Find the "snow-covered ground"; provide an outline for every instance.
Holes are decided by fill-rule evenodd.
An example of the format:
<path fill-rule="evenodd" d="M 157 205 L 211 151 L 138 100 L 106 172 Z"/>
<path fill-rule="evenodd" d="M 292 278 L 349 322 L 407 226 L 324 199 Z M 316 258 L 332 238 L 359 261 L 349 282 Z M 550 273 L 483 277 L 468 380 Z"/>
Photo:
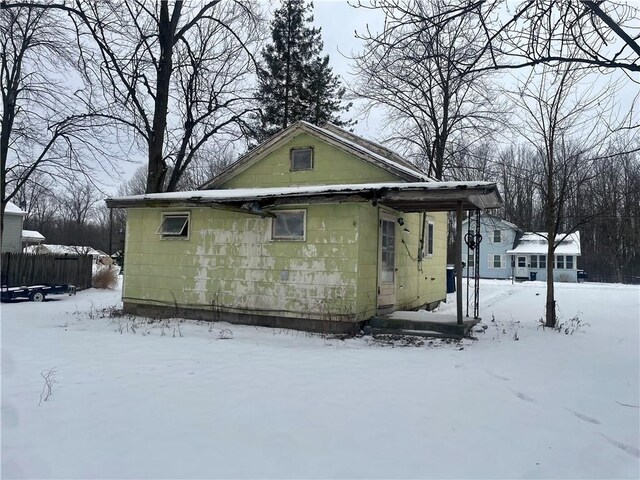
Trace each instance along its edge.
<path fill-rule="evenodd" d="M 557 295 L 562 320 L 572 335 L 538 328 L 543 311 L 544 284 L 535 282 L 512 285 L 508 282 L 483 281 L 481 312 L 487 329 L 474 340 L 450 343 L 426 340 L 422 345 L 379 341 L 366 337 L 343 340 L 283 330 L 173 320 L 150 326 L 139 318 L 108 318 L 112 307 L 118 305 L 120 292 L 92 290 L 46 302 L 2 304 L 2 478 L 604 478 L 640 478 L 639 351 L 640 287 L 599 284 L 557 284 Z M 45 400 L 47 371 L 52 382 L 51 396 Z M 452 312 L 452 303 L 441 309 Z"/>

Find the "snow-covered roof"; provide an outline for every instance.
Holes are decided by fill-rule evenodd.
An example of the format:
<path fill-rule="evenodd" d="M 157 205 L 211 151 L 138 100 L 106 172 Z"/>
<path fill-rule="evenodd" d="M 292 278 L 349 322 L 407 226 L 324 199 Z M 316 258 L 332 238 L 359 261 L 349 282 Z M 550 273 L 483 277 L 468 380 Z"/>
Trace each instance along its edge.
<path fill-rule="evenodd" d="M 545 232 L 526 232 L 520 239 L 516 247 L 506 252 L 508 254 L 546 254 L 548 244 Z M 581 255 L 580 233 L 576 231 L 570 234 L 562 233 L 556 235 L 555 240 L 556 243 L 560 242 L 555 249 L 555 254 L 560 255 Z"/>
<path fill-rule="evenodd" d="M 33 245 L 25 248 L 25 253 L 53 254 L 58 255 L 89 255 L 95 257 L 109 256 L 104 252 L 88 246 L 74 246 L 66 245 L 44 244 L 40 244 L 38 245 Z"/>
<path fill-rule="evenodd" d="M 5 209 L 5 213 L 9 214 L 26 215 L 26 212 L 21 209 L 13 203 L 11 202 L 7 202 Z"/>
<path fill-rule="evenodd" d="M 454 202 L 461 202 L 474 208 L 494 208 L 500 206 L 502 202 L 495 183 L 489 182 L 400 182 L 328 185 L 315 185 L 291 187 L 248 188 L 230 189 L 202 190 L 149 194 L 110 198 L 106 200 L 108 207 L 130 208 L 148 206 L 165 206 L 173 204 L 188 205 L 234 204 L 239 205 L 245 202 L 264 201 L 269 202 L 267 206 L 285 203 L 304 203 L 312 198 L 319 199 L 325 198 L 329 199 L 339 197 L 340 201 L 357 200 L 374 200 L 402 211 L 448 211 Z M 411 203 L 410 210 L 407 202 Z"/>
<path fill-rule="evenodd" d="M 45 238 L 42 234 L 37 231 L 29 230 L 22 230 L 22 240 L 25 241 L 43 241 Z"/>
<path fill-rule="evenodd" d="M 303 132 L 315 136 L 364 160 L 390 172 L 408 181 L 429 181 L 434 180 L 411 163 L 404 160 L 397 154 L 382 146 L 332 125 L 323 128 L 304 121 L 298 121 L 270 138 L 238 159 L 214 178 L 210 180 L 200 187 L 201 189 L 212 188 L 218 186 L 258 161 L 286 141 Z"/>

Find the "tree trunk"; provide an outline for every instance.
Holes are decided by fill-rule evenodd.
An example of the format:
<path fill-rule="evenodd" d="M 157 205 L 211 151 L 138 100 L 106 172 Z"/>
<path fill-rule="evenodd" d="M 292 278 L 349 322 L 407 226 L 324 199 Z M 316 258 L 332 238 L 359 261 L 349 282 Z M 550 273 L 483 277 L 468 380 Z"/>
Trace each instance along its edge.
<path fill-rule="evenodd" d="M 553 228 L 547 230 L 548 239 L 547 260 L 547 286 L 545 315 L 546 317 L 545 326 L 553 329 L 556 325 L 556 311 L 555 307 L 554 284 L 554 239 Z"/>
<path fill-rule="evenodd" d="M 163 154 L 164 146 L 164 138 L 167 120 L 170 81 L 173 67 L 172 58 L 175 30 L 182 6 L 182 1 L 176 1 L 171 17 L 169 17 L 168 2 L 161 2 L 160 8 L 159 31 L 159 37 L 160 53 L 156 83 L 156 93 L 152 132 L 148 142 L 149 151 L 148 162 L 148 172 L 146 193 L 157 193 L 163 191 L 167 169 Z"/>

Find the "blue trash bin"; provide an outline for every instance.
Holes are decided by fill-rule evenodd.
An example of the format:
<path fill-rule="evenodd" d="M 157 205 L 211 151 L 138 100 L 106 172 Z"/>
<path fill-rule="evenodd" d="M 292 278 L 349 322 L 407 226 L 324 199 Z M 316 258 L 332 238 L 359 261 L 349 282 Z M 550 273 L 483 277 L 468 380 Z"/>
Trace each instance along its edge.
<path fill-rule="evenodd" d="M 447 266 L 446 275 L 447 293 L 453 293 L 456 291 L 455 280 L 455 270 L 454 266 Z"/>

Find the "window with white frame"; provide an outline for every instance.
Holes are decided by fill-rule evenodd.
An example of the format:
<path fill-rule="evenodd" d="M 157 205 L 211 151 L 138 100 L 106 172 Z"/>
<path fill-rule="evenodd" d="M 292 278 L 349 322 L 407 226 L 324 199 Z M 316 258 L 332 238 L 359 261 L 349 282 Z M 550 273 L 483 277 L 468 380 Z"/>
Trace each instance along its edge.
<path fill-rule="evenodd" d="M 556 258 L 556 264 L 555 268 L 559 269 L 563 269 L 565 268 L 564 263 L 564 256 L 562 255 L 557 255 Z"/>
<path fill-rule="evenodd" d="M 275 211 L 275 216 L 272 220 L 271 236 L 272 240 L 305 240 L 306 220 L 306 210 L 291 210 L 289 211 Z"/>
<path fill-rule="evenodd" d="M 435 229 L 433 221 L 428 221 L 426 231 L 425 248 L 426 246 L 426 255 L 431 256 L 434 254 L 434 235 Z"/>
<path fill-rule="evenodd" d="M 489 268 L 500 269 L 503 267 L 502 256 L 498 254 L 489 254 Z"/>
<path fill-rule="evenodd" d="M 189 240 L 190 212 L 163 212 L 161 219 L 161 223 L 156 233 L 160 235 L 162 239 L 176 239 Z"/>
<path fill-rule="evenodd" d="M 537 269 L 538 267 L 538 256 L 536 255 L 531 255 L 530 258 L 530 268 L 534 268 Z"/>
<path fill-rule="evenodd" d="M 501 243 L 502 239 L 501 238 L 501 230 L 497 229 L 496 228 L 493 232 L 493 243 Z"/>
<path fill-rule="evenodd" d="M 566 269 L 573 269 L 574 267 L 574 257 L 570 255 L 566 255 L 568 256 L 565 256 L 565 265 Z"/>
<path fill-rule="evenodd" d="M 538 258 L 539 269 L 546 269 L 546 255 L 539 255 Z"/>
<path fill-rule="evenodd" d="M 290 150 L 290 169 L 293 171 L 313 170 L 313 148 L 309 147 L 305 148 L 295 148 Z"/>
<path fill-rule="evenodd" d="M 470 268 L 475 268 L 475 260 L 474 253 L 470 253 L 468 254 L 467 263 L 467 267 Z"/>

